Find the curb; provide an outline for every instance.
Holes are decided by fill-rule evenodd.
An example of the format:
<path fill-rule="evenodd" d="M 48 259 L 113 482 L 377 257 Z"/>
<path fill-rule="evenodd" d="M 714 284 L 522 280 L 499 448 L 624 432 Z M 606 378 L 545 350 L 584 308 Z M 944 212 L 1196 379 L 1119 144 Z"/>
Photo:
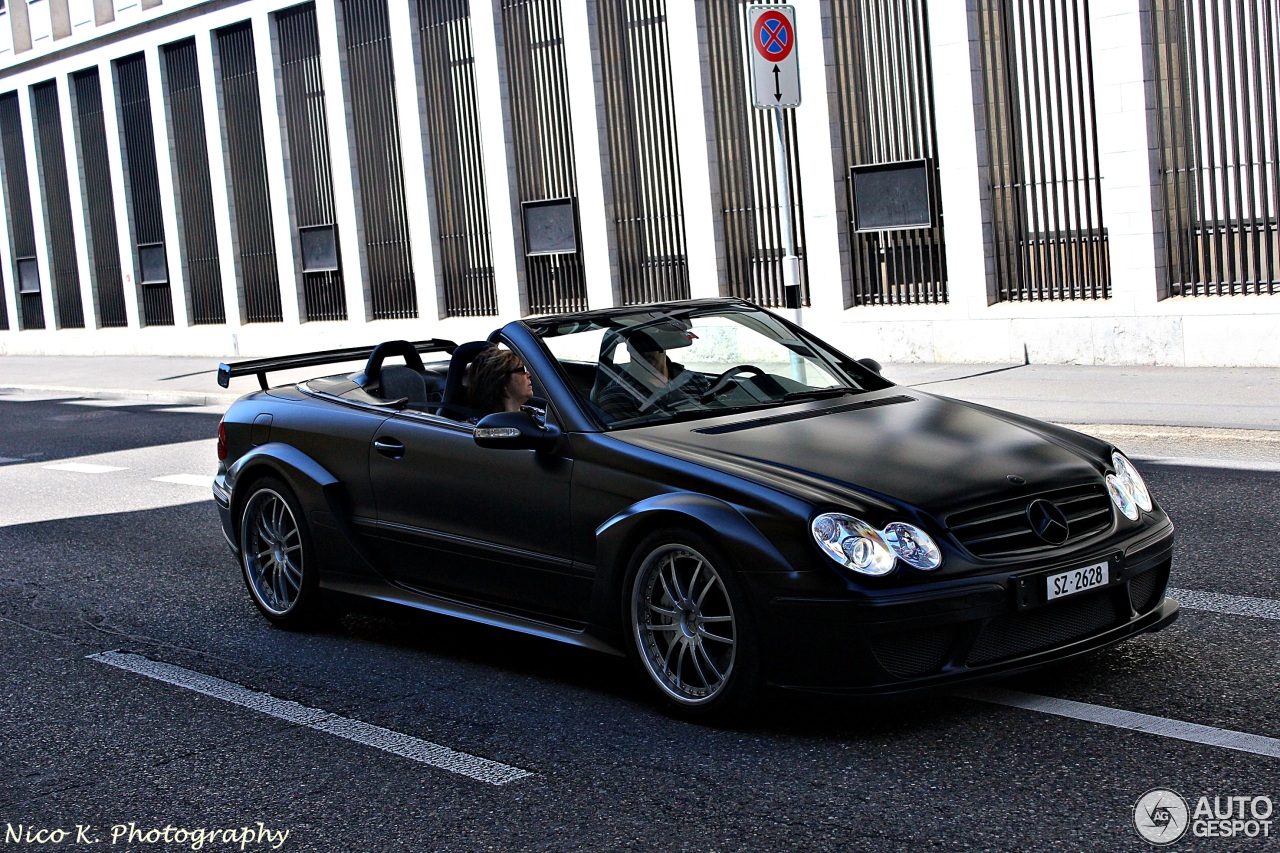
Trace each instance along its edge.
<path fill-rule="evenodd" d="M 52 393 L 90 399 L 134 401 L 164 405 L 228 406 L 242 395 L 236 394 L 205 394 L 193 392 L 146 391 L 140 390 L 92 388 L 67 386 L 25 385 L 0 384 L 0 392 L 19 392 Z"/>

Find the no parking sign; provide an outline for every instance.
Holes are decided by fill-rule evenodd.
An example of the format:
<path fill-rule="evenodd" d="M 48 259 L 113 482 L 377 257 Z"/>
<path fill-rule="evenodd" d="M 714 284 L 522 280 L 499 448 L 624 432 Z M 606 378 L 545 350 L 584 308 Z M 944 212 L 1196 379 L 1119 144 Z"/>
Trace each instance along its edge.
<path fill-rule="evenodd" d="M 753 6 L 748 9 L 748 53 L 751 66 L 753 105 L 762 108 L 794 107 L 800 105 L 800 93 L 794 7 L 787 5 Z"/>

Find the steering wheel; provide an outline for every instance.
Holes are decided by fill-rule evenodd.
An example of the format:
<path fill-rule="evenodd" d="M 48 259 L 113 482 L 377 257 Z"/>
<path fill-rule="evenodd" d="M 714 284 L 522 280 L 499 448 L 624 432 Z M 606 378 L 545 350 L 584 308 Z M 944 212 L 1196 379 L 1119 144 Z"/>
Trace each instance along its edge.
<path fill-rule="evenodd" d="M 728 387 L 733 379 L 741 375 L 748 374 L 756 376 L 766 376 L 766 371 L 754 365 L 737 365 L 726 370 L 716 377 L 707 391 L 700 396 L 699 401 L 703 403 L 708 402 Z"/>

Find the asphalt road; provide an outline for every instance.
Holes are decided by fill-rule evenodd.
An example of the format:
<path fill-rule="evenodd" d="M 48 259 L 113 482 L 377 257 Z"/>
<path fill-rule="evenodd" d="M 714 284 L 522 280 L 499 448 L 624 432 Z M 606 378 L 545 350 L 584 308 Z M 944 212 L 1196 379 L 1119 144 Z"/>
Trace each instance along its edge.
<path fill-rule="evenodd" d="M 4 850 L 79 849 L 95 838 L 99 850 L 193 850 L 193 830 L 229 831 L 203 843 L 210 850 L 377 851 L 459 850 L 1146 850 L 1133 825 L 1134 802 L 1153 787 L 1171 788 L 1186 798 L 1266 795 L 1280 803 L 1280 758 L 1107 725 L 957 695 L 871 707 L 796 698 L 781 702 L 750 723 L 728 728 L 688 725 L 661 714 L 622 661 L 533 639 L 432 617 L 382 613 L 345 616 L 323 631 L 299 635 L 270 628 L 253 608 L 219 529 L 207 482 L 214 470 L 215 410 L 45 401 L 0 397 L 0 498 L 0 830 Z M 1173 627 L 1077 662 L 996 685 L 1008 690 L 1279 740 L 1280 560 L 1273 527 L 1280 507 L 1274 433 L 1223 433 L 1127 435 L 1136 455 L 1165 458 L 1142 466 L 1147 482 L 1180 527 L 1173 586 L 1202 594 Z M 339 735 L 372 727 L 388 730 L 383 746 L 403 735 L 528 775 L 496 786 Z M 1269 839 L 1183 838 L 1175 850 L 1280 850 L 1278 813 Z M 133 655 L 190 672 L 165 681 L 120 666 Z M 284 719 L 299 706 L 338 716 L 318 727 Z M 1255 607 L 1258 617 L 1213 612 L 1214 603 Z"/>

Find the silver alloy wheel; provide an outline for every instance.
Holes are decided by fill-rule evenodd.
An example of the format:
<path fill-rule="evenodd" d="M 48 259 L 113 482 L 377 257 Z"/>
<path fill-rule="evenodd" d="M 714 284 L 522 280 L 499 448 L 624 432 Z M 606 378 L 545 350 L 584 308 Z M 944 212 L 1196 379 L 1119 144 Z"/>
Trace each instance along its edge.
<path fill-rule="evenodd" d="M 252 495 L 242 517 L 241 536 L 242 557 L 247 580 L 255 597 L 263 608 L 277 616 L 285 616 L 297 604 L 303 582 L 303 554 L 301 533 L 290 507 L 282 495 L 269 488 L 261 488 Z"/>
<path fill-rule="evenodd" d="M 732 604 L 721 577 L 707 558 L 686 545 L 665 544 L 650 552 L 638 569 L 632 590 L 632 621 L 636 644 L 646 671 L 663 692 L 680 704 L 694 706 L 710 703 L 723 691 L 732 675 L 738 638 Z"/>

